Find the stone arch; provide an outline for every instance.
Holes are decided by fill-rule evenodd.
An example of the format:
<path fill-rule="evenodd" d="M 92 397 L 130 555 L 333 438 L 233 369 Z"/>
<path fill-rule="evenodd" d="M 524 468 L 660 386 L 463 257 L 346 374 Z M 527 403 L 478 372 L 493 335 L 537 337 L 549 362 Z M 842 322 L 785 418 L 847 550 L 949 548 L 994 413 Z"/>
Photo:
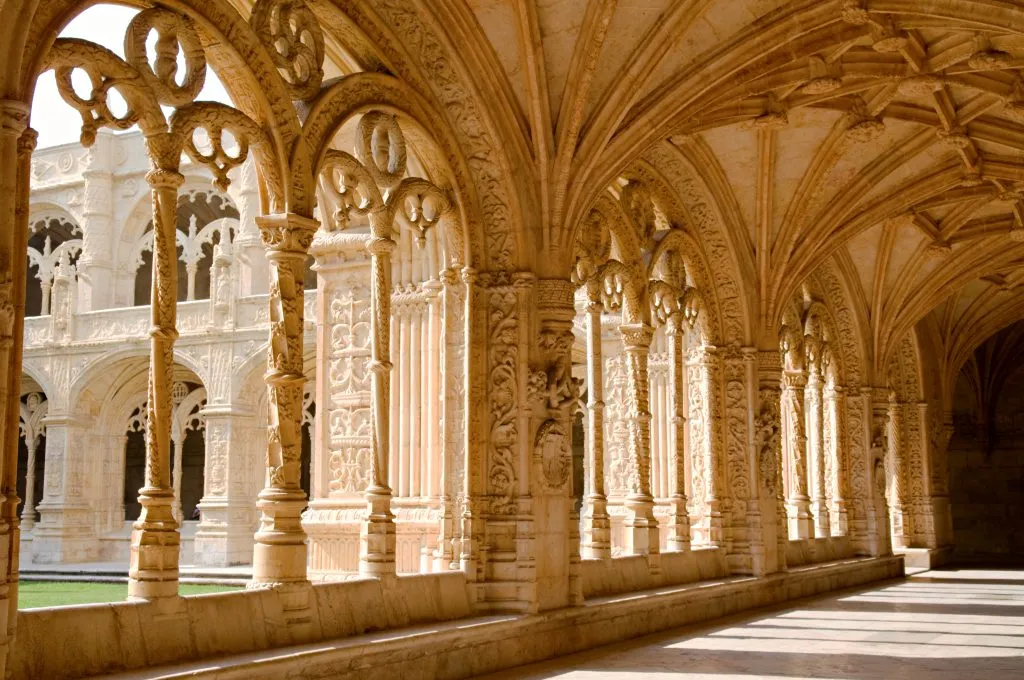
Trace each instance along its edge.
<path fill-rule="evenodd" d="M 380 110 L 397 116 L 402 130 L 430 178 L 444 191 L 452 194 L 458 214 L 456 218 L 446 220 L 443 231 L 449 247 L 449 266 L 485 266 L 485 243 L 478 217 L 477 193 L 470 179 L 469 170 L 453 133 L 440 115 L 430 104 L 411 88 L 392 76 L 376 73 L 360 73 L 341 78 L 329 84 L 313 103 L 304 127 L 306 142 L 313 155 L 315 175 L 319 175 L 320 168 L 335 137 L 347 123 L 360 114 L 373 110 Z"/>
<path fill-rule="evenodd" d="M 665 202 L 671 218 L 691 232 L 699 247 L 693 251 L 702 254 L 706 281 L 720 312 L 720 341 L 726 345 L 749 345 L 756 341 L 752 329 L 756 327 L 753 276 L 752 265 L 743 259 L 745 237 L 737 224 L 726 218 L 719 199 L 690 158 L 679 149 L 668 143 L 663 143 L 649 149 L 643 158 L 644 171 L 657 180 L 662 189 L 660 195 Z"/>
<path fill-rule="evenodd" d="M 289 212 L 312 216 L 314 192 L 303 173 L 291 173 L 290 169 L 308 163 L 299 144 L 293 157 L 292 148 L 301 135 L 300 124 L 291 107 L 280 104 L 292 101 L 286 83 L 274 65 L 271 56 L 241 14 L 226 0 L 203 1 L 184 0 L 170 4 L 169 8 L 186 16 L 195 24 L 198 32 L 208 38 L 206 52 L 208 67 L 217 72 L 236 107 L 259 124 L 266 134 L 265 142 L 252 147 L 261 169 L 261 191 L 265 213 Z M 5 62 L 20 70 L 15 74 L 3 74 L 16 79 L 8 91 L 21 93 L 24 100 L 31 101 L 36 78 L 44 67 L 47 52 L 64 26 L 93 3 L 83 0 L 60 0 L 42 4 L 22 11 L 23 19 L 11 23 L 23 28 L 10 41 L 13 61 Z"/>

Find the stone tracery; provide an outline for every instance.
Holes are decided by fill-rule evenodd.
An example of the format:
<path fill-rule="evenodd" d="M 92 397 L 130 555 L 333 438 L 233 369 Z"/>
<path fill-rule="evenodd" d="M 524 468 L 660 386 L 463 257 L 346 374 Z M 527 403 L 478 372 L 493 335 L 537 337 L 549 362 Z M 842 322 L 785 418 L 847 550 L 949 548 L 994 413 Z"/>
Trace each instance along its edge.
<path fill-rule="evenodd" d="M 170 445 L 174 340 L 202 328 L 219 335 L 206 346 L 191 338 L 182 349 L 207 384 L 208 474 L 200 538 L 249 549 L 215 527 L 226 516 L 254 519 L 252 469 L 240 471 L 237 450 L 268 444 L 253 581 L 288 598 L 283 620 L 298 627 L 314 617 L 307 579 L 337 578 L 357 568 L 351 526 L 361 526 L 358 570 L 388 580 L 395 572 L 462 571 L 477 611 L 530 612 L 575 604 L 613 583 L 626 555 L 643 559 L 646 585 L 674 582 L 680 558 L 715 561 L 703 574 L 768 573 L 829 558 L 943 550 L 942 442 L 927 436 L 929 424 L 945 418 L 942 388 L 926 390 L 925 361 L 941 362 L 947 384 L 983 336 L 944 344 L 958 322 L 994 329 L 1016 312 L 973 284 L 1013 291 L 1018 282 L 1019 168 L 999 150 L 1017 147 L 1007 122 L 1019 118 L 1017 13 L 988 7 L 983 32 L 950 3 L 938 2 L 929 18 L 914 13 L 911 0 L 880 12 L 871 2 L 804 3 L 749 26 L 709 13 L 722 47 L 704 54 L 699 40 L 600 58 L 615 6 L 588 9 L 579 50 L 560 72 L 567 82 L 548 98 L 544 40 L 520 40 L 518 58 L 489 45 L 470 8 L 383 2 L 371 9 L 295 0 L 258 1 L 246 19 L 227 3 L 143 10 L 129 34 L 126 60 L 87 43 L 63 38 L 31 58 L 57 68 L 63 94 L 83 113 L 83 142 L 106 144 L 99 128 L 141 126 L 151 155 L 155 230 L 148 484 L 138 555 L 132 592 L 147 597 L 177 593 Z M 150 326 L 127 313 L 110 332 L 94 316 L 96 254 L 63 241 L 34 255 L 51 319 L 25 324 L 27 356 L 44 346 L 140 335 Z M 173 215 L 184 180 L 182 150 L 220 186 L 248 172 L 238 227 L 189 228 Z M 47 440 L 47 480 L 76 480 L 75 424 L 65 392 L 96 367 L 66 354 L 46 366 L 55 381 L 52 454 Z M 209 309 L 176 308 L 176 243 L 183 244 L 187 303 L 196 298 L 197 245 L 212 244 Z M 208 58 L 240 77 L 238 109 L 195 100 Z M 264 348 L 247 334 L 269 330 L 267 435 L 250 380 L 237 377 Z M 573 487 L 571 420 L 582 386 L 587 392 L 585 490 Z M 302 489 L 304 390 L 313 363 L 317 372 L 310 499 Z M 650 36 L 686 34 L 697 18 L 668 7 Z M 24 129 L 23 110 L 6 108 L 6 144 Z M 90 70 L 95 97 L 71 88 L 71 69 Z M 18 299 L 23 264 L 0 289 L 0 302 Z M 20 358 L 18 315 L 11 305 L 8 352 Z M 340 80 L 325 80 L 324 61 L 349 48 L 342 61 Z M 25 208 L 3 198 L 1 219 L 28 221 Z M 270 265 L 252 264 L 256 223 Z M 40 26 L 54 22 L 71 2 L 39 10 Z M 309 253 L 315 261 L 318 291 L 303 291 Z M 115 90 L 129 105 L 119 118 L 106 98 Z M 250 273 L 248 297 L 233 287 L 242 267 Z M 151 30 L 159 35 L 152 64 L 144 44 Z M 524 11 L 522 31 L 547 18 Z M 191 135 L 197 127 L 209 131 L 208 146 Z M 954 287 L 968 304 L 944 301 Z M 447 29 L 467 48 L 456 55 Z M 582 523 L 572 499 L 585 496 Z M 154 101 L 177 109 L 167 120 Z"/>

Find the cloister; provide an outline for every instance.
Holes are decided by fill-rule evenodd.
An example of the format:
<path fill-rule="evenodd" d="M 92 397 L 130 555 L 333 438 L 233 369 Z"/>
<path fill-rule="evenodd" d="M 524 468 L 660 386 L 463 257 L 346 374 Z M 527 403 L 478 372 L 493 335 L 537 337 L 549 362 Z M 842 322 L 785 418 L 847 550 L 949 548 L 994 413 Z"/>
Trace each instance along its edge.
<path fill-rule="evenodd" d="M 1024 27 L 1024 5 L 1002 0 L 149 0 L 123 3 L 137 10 L 117 48 L 62 32 L 97 3 L 80 0 L 0 0 L 0 668 L 4 677 L 470 677 L 591 649 L 696 622 L 953 564 L 1019 565 L 1024 556 Z M 19 575 L 30 566 L 124 563 L 129 600 L 113 604 L 19 610 Z M 61 105 L 79 113 L 80 142 L 37 148 L 35 93 L 41 78 L 54 78 Z M 182 566 L 251 569 L 245 591 L 180 597 Z M 200 96 L 214 74 L 227 93 L 222 102 Z"/>

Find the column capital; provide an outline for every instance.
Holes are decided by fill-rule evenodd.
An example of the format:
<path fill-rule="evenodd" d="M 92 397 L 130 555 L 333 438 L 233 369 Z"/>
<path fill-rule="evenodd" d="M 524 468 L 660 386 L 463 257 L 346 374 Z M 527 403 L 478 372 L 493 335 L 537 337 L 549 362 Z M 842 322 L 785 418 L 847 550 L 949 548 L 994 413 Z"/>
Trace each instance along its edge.
<path fill-rule="evenodd" d="M 390 255 L 397 247 L 396 242 L 390 238 L 374 236 L 370 236 L 367 240 L 365 246 L 367 251 L 373 256 Z"/>
<path fill-rule="evenodd" d="M 802 371 L 787 371 L 789 370 L 783 372 L 782 383 L 785 388 L 790 389 L 804 388 L 807 384 L 807 374 Z"/>
<path fill-rule="evenodd" d="M 176 189 L 183 185 L 184 181 L 184 177 L 179 171 L 173 170 L 156 168 L 149 171 L 145 176 L 147 181 L 152 188 L 157 189 L 163 188 Z"/>
<path fill-rule="evenodd" d="M 628 348 L 648 348 L 653 338 L 653 329 L 649 324 L 643 323 L 635 324 L 621 324 L 619 327 L 624 345 Z"/>
<path fill-rule="evenodd" d="M 283 213 L 270 215 L 256 216 L 255 221 L 260 231 L 261 241 L 268 250 L 285 253 L 294 253 L 303 254 L 307 253 L 312 242 L 314 234 L 319 227 L 319 222 L 313 219 L 293 213 Z"/>
<path fill-rule="evenodd" d="M 28 128 L 30 109 L 29 105 L 18 100 L 12 100 L 4 99 L 0 101 L 0 135 L 9 136 L 21 136 L 24 131 Z"/>

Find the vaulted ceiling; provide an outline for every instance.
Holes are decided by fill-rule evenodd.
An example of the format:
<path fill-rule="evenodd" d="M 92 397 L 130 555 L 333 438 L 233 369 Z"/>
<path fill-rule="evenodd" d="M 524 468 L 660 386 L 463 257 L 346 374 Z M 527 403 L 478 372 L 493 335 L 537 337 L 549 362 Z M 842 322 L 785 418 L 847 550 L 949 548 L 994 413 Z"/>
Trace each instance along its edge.
<path fill-rule="evenodd" d="M 706 0 L 467 0 L 503 74 L 513 116 L 550 182 L 548 228 L 570 230 L 595 191 L 622 173 L 632 158 L 659 143 L 688 148 L 705 163 L 704 172 L 721 175 L 716 201 L 736 218 L 734 241 L 752 264 L 762 320 L 776 321 L 787 298 L 829 257 L 846 274 L 853 303 L 870 323 L 872 352 L 880 359 L 922 318 L 956 341 L 947 352 L 964 359 L 979 342 L 1024 313 L 1021 265 L 1024 259 L 1024 11 L 1017 3 L 997 2 Z"/>

